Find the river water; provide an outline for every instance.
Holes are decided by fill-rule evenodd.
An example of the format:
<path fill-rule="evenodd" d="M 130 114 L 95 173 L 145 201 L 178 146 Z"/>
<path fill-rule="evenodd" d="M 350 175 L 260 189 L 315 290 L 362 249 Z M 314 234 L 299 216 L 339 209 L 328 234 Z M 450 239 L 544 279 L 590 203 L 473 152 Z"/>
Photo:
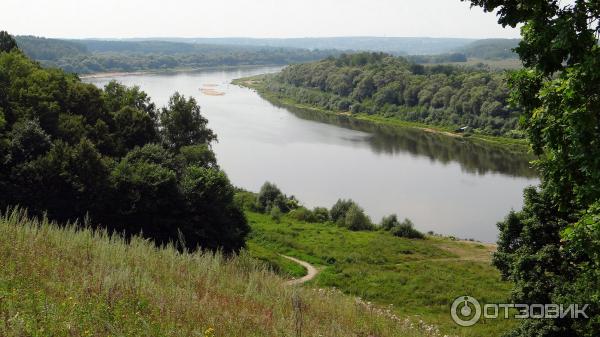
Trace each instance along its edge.
<path fill-rule="evenodd" d="M 307 207 L 321 206 L 330 207 L 339 198 L 351 198 L 361 205 L 374 222 L 379 222 L 382 216 L 395 212 L 400 218 L 409 217 L 420 230 L 491 242 L 496 240 L 498 232 L 496 225 L 510 210 L 522 208 L 522 188 L 537 183 L 537 179 L 528 162 L 531 158 L 508 151 L 457 138 L 416 130 L 374 126 L 344 117 L 332 117 L 297 109 L 287 109 L 273 105 L 251 90 L 230 84 L 232 79 L 276 71 L 280 68 L 264 67 L 227 70 L 212 70 L 183 73 L 120 75 L 85 79 L 101 87 L 113 79 L 127 85 L 138 85 L 151 96 L 158 106 L 164 106 L 173 92 L 196 97 L 202 108 L 203 115 L 209 119 L 209 126 L 218 134 L 218 143 L 214 144 L 219 164 L 236 186 L 257 192 L 265 181 L 275 182 L 286 194 L 295 196 Z"/>

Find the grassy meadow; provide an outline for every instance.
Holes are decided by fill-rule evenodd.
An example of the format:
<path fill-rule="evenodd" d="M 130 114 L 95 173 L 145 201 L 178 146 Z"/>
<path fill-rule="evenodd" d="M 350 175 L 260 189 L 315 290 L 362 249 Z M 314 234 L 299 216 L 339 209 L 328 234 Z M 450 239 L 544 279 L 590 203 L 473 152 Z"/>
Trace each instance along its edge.
<path fill-rule="evenodd" d="M 450 305 L 455 298 L 462 295 L 473 296 L 483 303 L 493 303 L 507 299 L 509 295 L 510 285 L 500 280 L 499 272 L 490 264 L 491 254 L 495 248 L 493 245 L 474 242 L 457 241 L 447 238 L 429 236 L 424 241 L 396 237 L 384 231 L 365 231 L 355 232 L 327 223 L 305 223 L 286 216 L 277 224 L 269 215 L 247 212 L 252 231 L 249 243 L 249 251 L 252 256 L 271 262 L 275 269 L 296 276 L 296 267 L 290 271 L 280 259 L 270 260 L 274 252 L 291 256 L 310 262 L 321 271 L 309 285 L 317 287 L 334 287 L 346 293 L 383 305 L 391 305 L 399 316 L 434 324 L 445 334 L 463 336 L 498 336 L 512 326 L 512 322 L 504 320 L 485 321 L 468 328 L 459 328 L 450 318 Z"/>
<path fill-rule="evenodd" d="M 158 248 L 144 239 L 134 238 L 128 244 L 120 237 L 89 229 L 77 230 L 72 226 L 62 227 L 43 221 L 30 220 L 21 212 L 15 211 L 0 217 L 0 337 L 20 336 L 211 336 L 233 337 L 238 336 L 405 336 L 409 337 L 438 336 L 435 330 L 422 324 L 405 321 L 383 310 L 333 290 L 283 286 L 283 279 L 244 252 L 236 257 L 226 258 L 219 254 L 205 253 L 180 253 L 172 246 Z"/>

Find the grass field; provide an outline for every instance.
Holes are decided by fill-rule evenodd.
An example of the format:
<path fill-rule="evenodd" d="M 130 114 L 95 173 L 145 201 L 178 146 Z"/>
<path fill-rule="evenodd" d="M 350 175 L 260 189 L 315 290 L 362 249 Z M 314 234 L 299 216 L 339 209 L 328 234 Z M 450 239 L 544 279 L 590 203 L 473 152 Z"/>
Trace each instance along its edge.
<path fill-rule="evenodd" d="M 264 99 L 278 105 L 292 108 L 305 109 L 326 114 L 342 114 L 351 118 L 377 124 L 401 128 L 413 128 L 435 133 L 444 134 L 450 137 L 458 137 L 467 138 L 471 141 L 485 143 L 494 146 L 498 146 L 525 154 L 529 150 L 528 140 L 494 136 L 476 133 L 471 134 L 467 137 L 453 132 L 455 128 L 426 124 L 417 122 L 405 121 L 398 118 L 370 115 L 362 113 L 358 114 L 351 114 L 347 112 L 342 112 L 332 111 L 313 106 L 300 103 L 288 97 L 283 97 L 266 89 L 264 83 L 265 75 L 258 75 L 251 77 L 236 79 L 231 83 L 241 86 L 256 90 Z"/>
<path fill-rule="evenodd" d="M 514 324 L 505 320 L 485 321 L 469 328 L 460 328 L 451 321 L 449 307 L 455 298 L 462 295 L 470 295 L 485 303 L 494 303 L 508 299 L 510 285 L 501 281 L 498 271 L 490 265 L 491 252 L 496 248 L 492 245 L 460 241 L 438 237 L 429 237 L 425 240 L 413 240 L 395 237 L 384 231 L 354 232 L 330 224 L 304 223 L 285 217 L 278 224 L 266 215 L 248 212 L 247 214 L 253 230 L 249 243 L 250 254 L 265 260 L 269 260 L 264 252 L 275 252 L 295 257 L 314 264 L 321 270 L 311 285 L 318 287 L 334 287 L 350 294 L 384 305 L 392 304 L 395 312 L 400 316 L 432 323 L 444 333 L 462 336 L 499 336 Z M 278 269 L 296 276 L 298 270 L 290 270 L 277 259 L 271 262 Z"/>
<path fill-rule="evenodd" d="M 509 285 L 500 281 L 498 272 L 488 264 L 494 246 L 430 236 L 425 240 L 412 240 L 395 237 L 384 231 L 354 232 L 325 223 L 307 223 L 293 220 L 285 215 L 279 224 L 266 215 L 246 212 L 253 230 L 248 243 L 248 252 L 232 258 L 210 253 L 181 253 L 171 246 L 157 248 L 145 239 L 133 238 L 128 244 L 120 237 L 86 229 L 77 231 L 73 226 L 59 227 L 46 221 L 33 221 L 16 211 L 0 217 L 0 336 L 322 336 L 498 336 L 513 324 L 509 321 L 484 321 L 471 328 L 459 328 L 450 320 L 449 305 L 456 296 L 468 294 L 484 302 L 500 301 L 508 297 Z M 285 287 L 282 278 L 260 261 L 266 261 L 286 277 L 298 277 L 305 273 L 304 268 L 278 254 L 294 256 L 318 266 L 320 272 L 315 280 L 303 287 Z"/>
<path fill-rule="evenodd" d="M 150 337 L 167 336 L 238 337 L 257 336 L 361 336 L 402 336 L 411 337 L 440 336 L 431 327 L 398 318 L 384 309 L 374 307 L 336 291 L 283 286 L 283 279 L 245 253 L 228 259 L 219 254 L 203 253 L 180 253 L 171 246 L 159 248 L 140 238 L 133 238 L 129 244 L 120 238 L 87 229 L 77 230 L 70 226 L 61 228 L 47 222 L 29 220 L 19 211 L 0 216 L 0 337 L 27 336 L 43 337 L 50 336 L 146 336 Z"/>

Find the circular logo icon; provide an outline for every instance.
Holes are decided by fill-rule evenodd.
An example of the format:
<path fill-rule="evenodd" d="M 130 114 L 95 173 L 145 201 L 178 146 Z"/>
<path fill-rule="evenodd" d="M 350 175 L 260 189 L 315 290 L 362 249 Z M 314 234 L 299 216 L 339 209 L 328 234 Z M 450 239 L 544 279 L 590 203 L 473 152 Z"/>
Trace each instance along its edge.
<path fill-rule="evenodd" d="M 480 303 L 474 298 L 469 296 L 460 296 L 453 301 L 451 308 L 451 315 L 454 322 L 463 327 L 468 327 L 474 325 L 481 317 L 482 312 Z"/>

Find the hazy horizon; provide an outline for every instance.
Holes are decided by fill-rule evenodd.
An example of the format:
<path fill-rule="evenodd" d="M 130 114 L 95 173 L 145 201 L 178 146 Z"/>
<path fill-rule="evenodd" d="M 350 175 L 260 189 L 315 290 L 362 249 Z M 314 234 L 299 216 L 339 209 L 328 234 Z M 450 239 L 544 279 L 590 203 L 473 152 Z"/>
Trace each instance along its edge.
<path fill-rule="evenodd" d="M 177 0 L 165 4 L 156 0 L 145 1 L 141 0 L 123 1 L 114 0 L 98 1 L 57 0 L 50 3 L 42 0 L 21 1 L 17 0 L 6 0 L 0 13 L 1 29 L 16 35 L 31 35 L 52 38 L 78 39 L 169 38 L 310 38 L 333 37 L 381 37 L 458 38 L 480 39 L 487 38 L 519 38 L 519 29 L 501 27 L 493 13 L 485 13 L 479 8 L 470 8 L 469 3 L 456 0 L 381 0 L 377 1 L 361 0 L 349 0 L 342 2 L 331 0 L 308 0 L 301 2 L 289 0 L 262 0 L 251 2 L 240 0 L 227 0 L 216 2 Z"/>
<path fill-rule="evenodd" d="M 110 37 L 112 36 L 100 37 L 93 36 L 87 37 L 70 37 L 56 36 L 58 37 L 33 34 L 16 34 L 10 31 L 8 31 L 11 35 L 18 36 L 32 36 L 42 38 L 69 40 L 113 40 L 117 41 L 136 40 L 144 40 L 148 41 L 152 40 L 156 41 L 160 40 L 181 39 L 250 39 L 261 40 L 265 39 L 280 40 L 307 39 L 324 39 L 347 38 L 356 38 L 409 39 L 445 39 L 468 40 L 502 39 L 521 39 L 521 36 L 513 37 L 479 37 L 481 38 L 444 36 L 439 37 L 435 36 L 374 36 L 370 35 L 328 36 L 310 36 L 288 37 L 264 37 L 242 36 L 216 36 L 212 37 L 204 36 L 191 36 L 187 37 L 181 36 L 146 36 L 124 37 Z"/>

